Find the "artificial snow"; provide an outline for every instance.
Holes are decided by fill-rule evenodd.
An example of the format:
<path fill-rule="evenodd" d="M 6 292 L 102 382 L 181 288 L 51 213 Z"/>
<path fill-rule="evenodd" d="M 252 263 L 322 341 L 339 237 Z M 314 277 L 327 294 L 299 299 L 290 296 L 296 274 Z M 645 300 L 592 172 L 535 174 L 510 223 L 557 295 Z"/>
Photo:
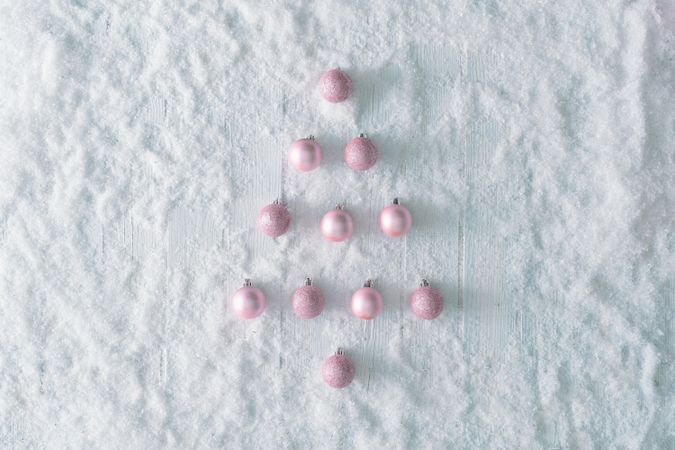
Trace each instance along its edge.
<path fill-rule="evenodd" d="M 2 448 L 671 448 L 675 447 L 674 278 L 675 7 L 668 0 L 543 2 L 515 0 L 484 1 L 258 2 L 186 1 L 91 2 L 26 0 L 0 3 L 0 442 Z M 256 320 L 239 321 L 227 302 L 246 277 L 267 293 L 268 309 Z M 424 276 L 445 295 L 445 311 L 434 321 L 420 321 L 409 310 L 408 297 Z M 334 391 L 321 381 L 321 363 L 340 346 L 355 360 L 356 378 L 348 388 Z M 287 146 L 311 133 L 325 149 L 322 165 L 311 173 L 296 173 L 285 161 Z M 344 144 L 363 131 L 378 144 L 380 159 L 368 172 L 353 172 L 341 161 Z M 415 225 L 404 239 L 388 239 L 379 231 L 376 214 L 396 197 L 411 210 Z M 382 316 L 363 322 L 349 314 L 349 295 L 371 277 L 386 301 Z M 354 236 L 342 245 L 324 241 L 318 229 L 319 218 L 339 202 L 354 216 Z M 309 275 L 326 296 L 326 311 L 311 321 L 294 316 L 290 295 Z M 258 210 L 280 197 L 294 216 L 289 233 L 272 240 L 255 227 Z M 353 95 L 340 105 L 324 102 L 315 86 L 323 72 L 338 66 L 353 78 Z"/>

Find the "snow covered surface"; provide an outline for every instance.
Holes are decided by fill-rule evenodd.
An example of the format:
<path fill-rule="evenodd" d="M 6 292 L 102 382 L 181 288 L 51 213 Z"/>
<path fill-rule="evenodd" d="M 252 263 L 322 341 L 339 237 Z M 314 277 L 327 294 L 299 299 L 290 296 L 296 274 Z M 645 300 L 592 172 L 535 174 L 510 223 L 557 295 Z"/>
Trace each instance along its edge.
<path fill-rule="evenodd" d="M 0 446 L 22 448 L 675 448 L 674 254 L 675 10 L 670 1 L 391 1 L 352 2 L 94 1 L 0 1 Z M 227 299 L 247 276 L 268 293 L 269 310 L 255 321 L 239 321 L 228 311 Z M 421 322 L 408 311 L 407 297 L 424 275 L 445 294 L 446 310 L 436 321 Z M 397 195 L 411 209 L 416 225 L 405 240 L 386 240 L 376 227 L 377 212 Z M 366 324 L 349 315 L 348 297 L 368 277 L 375 278 L 386 303 L 384 315 Z M 371 172 L 355 174 L 341 162 L 342 145 L 362 131 L 378 142 L 381 158 Z M 309 174 L 293 173 L 283 161 L 292 140 L 314 134 L 325 149 L 324 165 Z M 257 210 L 281 195 L 295 218 L 290 233 L 273 241 L 254 228 Z M 328 307 L 319 318 L 306 322 L 294 316 L 288 299 L 308 275 L 326 292 Z M 323 241 L 317 228 L 320 216 L 341 201 L 355 217 L 355 237 L 341 246 Z M 340 345 L 356 360 L 357 376 L 350 388 L 334 391 L 322 383 L 319 366 Z M 322 72 L 337 65 L 353 76 L 355 94 L 344 104 L 322 102 L 314 86 Z"/>

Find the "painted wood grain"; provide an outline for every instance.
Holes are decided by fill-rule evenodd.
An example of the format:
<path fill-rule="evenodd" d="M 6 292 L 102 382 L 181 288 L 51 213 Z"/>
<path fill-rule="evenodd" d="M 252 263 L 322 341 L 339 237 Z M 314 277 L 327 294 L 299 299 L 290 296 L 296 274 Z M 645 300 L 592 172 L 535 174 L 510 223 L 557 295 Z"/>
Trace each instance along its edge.
<path fill-rule="evenodd" d="M 425 159 L 410 150 L 412 140 L 452 164 L 460 165 L 466 196 L 440 209 L 429 200 L 402 197 L 415 217 L 415 232 L 395 243 L 382 238 L 376 223 L 378 211 L 392 200 L 392 195 L 374 183 L 366 182 L 368 202 L 353 211 L 358 222 L 365 224 L 363 244 L 368 254 L 388 262 L 367 264 L 363 275 L 374 277 L 388 304 L 380 320 L 347 323 L 347 333 L 358 337 L 350 342 L 367 389 L 375 389 L 389 368 L 387 354 L 400 351 L 417 372 L 421 385 L 431 389 L 437 367 L 433 353 L 439 349 L 427 343 L 441 341 L 449 328 L 464 340 L 466 358 L 498 354 L 514 330 L 514 321 L 503 293 L 500 263 L 504 248 L 494 229 L 491 213 L 480 201 L 482 174 L 487 169 L 499 134 L 497 122 L 489 116 L 475 124 L 455 115 L 459 94 L 465 111 L 475 118 L 481 86 L 494 75 L 489 66 L 494 63 L 488 53 L 476 53 L 430 44 L 414 44 L 408 50 L 413 66 L 402 57 L 358 79 L 364 93 L 358 103 L 358 125 L 384 141 L 387 169 L 403 180 L 425 170 Z M 270 108 L 257 116 L 257 124 L 241 123 L 238 117 L 223 111 L 221 120 L 228 147 L 220 150 L 220 156 L 228 154 L 230 180 L 237 193 L 229 207 L 237 213 L 223 221 L 210 211 L 176 208 L 169 216 L 165 236 L 135 225 L 130 216 L 111 229 L 101 229 L 101 255 L 116 249 L 136 259 L 157 251 L 164 260 L 167 277 L 162 314 L 167 343 L 171 327 L 178 319 L 178 299 L 171 297 L 168 278 L 173 273 L 198 264 L 204 253 L 218 248 L 227 253 L 243 251 L 245 272 L 224 279 L 224 293 L 232 294 L 247 276 L 271 294 L 269 312 L 274 318 L 276 371 L 289 374 L 314 370 L 317 363 L 334 350 L 336 329 L 345 323 L 292 320 L 289 299 L 294 289 L 302 283 L 306 270 L 287 268 L 283 263 L 289 247 L 301 244 L 300 238 L 291 238 L 286 246 L 256 231 L 255 219 L 260 208 L 278 198 L 288 203 L 296 220 L 305 225 L 321 214 L 297 199 L 285 198 L 289 180 L 286 170 L 285 150 L 277 134 L 252 135 L 271 122 L 290 128 L 292 120 L 311 121 L 312 110 L 305 99 L 287 95 L 282 86 L 272 86 L 268 93 Z M 408 297 L 424 276 L 445 294 L 447 312 L 435 323 L 414 320 L 409 311 Z M 147 101 L 147 120 L 161 128 L 174 126 L 179 119 L 170 100 L 159 95 Z M 232 323 L 222 332 L 232 337 L 258 340 L 266 333 L 261 322 Z M 331 299 L 337 308 L 348 308 L 348 295 L 364 281 L 338 278 L 332 286 Z M 415 130 L 397 130 L 398 117 L 415 109 L 415 100 L 426 106 Z M 158 352 L 158 378 L 165 383 L 171 356 L 166 342 Z M 316 282 L 329 282 L 326 277 L 336 277 L 331 268 L 318 268 Z M 291 358 L 284 354 L 285 342 L 301 343 L 292 348 L 299 352 Z M 277 273 L 273 279 L 255 279 L 258 273 Z M 281 266 L 276 270 L 270 270 L 270 263 Z M 256 143 L 242 147 L 241 142 Z"/>

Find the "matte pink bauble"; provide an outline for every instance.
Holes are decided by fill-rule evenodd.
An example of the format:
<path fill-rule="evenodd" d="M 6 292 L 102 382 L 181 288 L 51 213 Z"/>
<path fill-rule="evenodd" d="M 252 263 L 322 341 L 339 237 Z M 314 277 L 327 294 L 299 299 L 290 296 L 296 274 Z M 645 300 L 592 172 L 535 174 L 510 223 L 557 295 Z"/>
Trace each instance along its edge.
<path fill-rule="evenodd" d="M 413 292 L 410 297 L 411 307 L 414 314 L 421 319 L 430 320 L 439 316 L 443 310 L 444 304 L 444 300 L 442 294 L 436 289 L 430 286 L 427 280 L 422 280 L 420 287 Z"/>
<path fill-rule="evenodd" d="M 346 240 L 352 235 L 353 229 L 353 221 L 351 215 L 345 211 L 341 205 L 338 205 L 335 209 L 328 212 L 322 217 L 320 224 L 321 231 L 325 238 L 334 242 L 341 242 Z"/>
<path fill-rule="evenodd" d="M 354 170 L 361 171 L 369 170 L 376 162 L 378 157 L 378 151 L 376 146 L 368 137 L 361 133 L 359 136 L 349 141 L 345 147 L 344 152 L 344 160 L 348 166 Z"/>
<path fill-rule="evenodd" d="M 251 319 L 257 317 L 263 313 L 266 307 L 266 301 L 264 293 L 259 289 L 253 286 L 252 285 L 250 280 L 246 279 L 243 287 L 237 290 L 232 297 L 232 309 L 241 319 Z"/>
<path fill-rule="evenodd" d="M 351 95 L 352 89 L 352 82 L 349 76 L 339 69 L 332 69 L 323 74 L 319 81 L 319 90 L 324 99 L 332 103 L 338 103 L 344 101 Z"/>
<path fill-rule="evenodd" d="M 412 226 L 412 217 L 408 209 L 400 204 L 398 199 L 394 199 L 393 204 L 383 209 L 379 215 L 379 223 L 382 230 L 387 236 L 394 237 L 399 237 L 404 235 L 409 231 Z"/>
<path fill-rule="evenodd" d="M 331 387 L 336 388 L 343 388 L 347 386 L 353 381 L 355 374 L 355 366 L 351 358 L 345 355 L 342 349 L 338 349 L 336 354 L 329 356 L 324 362 L 322 366 L 322 376 L 325 383 Z"/>
<path fill-rule="evenodd" d="M 322 158 L 322 149 L 313 136 L 309 136 L 308 138 L 301 139 L 294 142 L 289 149 L 288 154 L 288 158 L 289 162 L 296 170 L 304 172 L 313 170 L 320 165 Z"/>
<path fill-rule="evenodd" d="M 285 233 L 289 229 L 291 221 L 291 215 L 287 208 L 277 200 L 273 203 L 262 208 L 259 214 L 257 221 L 259 228 L 267 235 L 273 237 L 277 237 Z"/>
<path fill-rule="evenodd" d="M 383 308 L 383 299 L 379 292 L 374 287 L 373 289 L 371 280 L 367 280 L 363 287 L 354 292 L 351 299 L 351 308 L 354 315 L 359 318 L 365 320 L 369 320 L 373 319 L 380 314 Z"/>
<path fill-rule="evenodd" d="M 295 291 L 292 297 L 292 306 L 296 314 L 303 319 L 310 319 L 316 317 L 324 310 L 325 304 L 325 298 L 321 290 L 317 287 L 313 285 L 311 279 L 307 278 L 304 286 L 302 286 Z"/>

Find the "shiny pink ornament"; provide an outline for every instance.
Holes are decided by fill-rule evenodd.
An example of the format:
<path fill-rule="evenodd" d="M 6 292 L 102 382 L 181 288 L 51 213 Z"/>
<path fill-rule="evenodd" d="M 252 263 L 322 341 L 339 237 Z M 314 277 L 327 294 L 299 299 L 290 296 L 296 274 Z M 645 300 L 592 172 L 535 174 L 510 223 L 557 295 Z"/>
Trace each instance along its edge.
<path fill-rule="evenodd" d="M 260 289 L 253 287 L 250 280 L 246 279 L 243 287 L 237 290 L 232 297 L 232 308 L 239 317 L 243 319 L 253 319 L 263 313 L 266 307 L 266 301 L 264 293 Z"/>
<path fill-rule="evenodd" d="M 354 170 L 361 171 L 369 170 L 376 162 L 378 157 L 378 150 L 374 143 L 365 134 L 360 134 L 359 136 L 349 141 L 345 147 L 343 157 L 347 165 Z"/>
<path fill-rule="evenodd" d="M 309 136 L 308 138 L 301 139 L 294 142 L 289 149 L 288 154 L 288 158 L 289 162 L 296 170 L 304 172 L 313 170 L 320 165 L 322 158 L 322 149 L 313 136 Z"/>
<path fill-rule="evenodd" d="M 353 381 L 355 374 L 355 366 L 351 358 L 345 355 L 342 349 L 338 349 L 336 353 L 325 360 L 322 366 L 322 376 L 325 383 L 331 387 L 336 388 L 343 388 L 347 386 Z"/>
<path fill-rule="evenodd" d="M 320 315 L 325 306 L 325 298 L 321 290 L 312 284 L 311 278 L 307 278 L 304 286 L 297 289 L 292 296 L 292 306 L 296 314 L 303 319 L 310 319 Z"/>
<path fill-rule="evenodd" d="M 332 69 L 323 74 L 319 81 L 319 90 L 324 99 L 332 103 L 338 103 L 344 101 L 351 95 L 352 89 L 352 82 L 349 76 L 339 69 Z"/>
<path fill-rule="evenodd" d="M 342 205 L 338 205 L 335 209 L 328 212 L 322 217 L 320 224 L 321 231 L 325 238 L 334 242 L 341 242 L 346 240 L 352 235 L 353 229 L 353 221 L 351 215 L 344 210 Z"/>
<path fill-rule="evenodd" d="M 430 286 L 427 280 L 423 279 L 420 285 L 420 287 L 413 292 L 410 298 L 411 308 L 414 314 L 421 319 L 430 320 L 439 316 L 443 310 L 444 304 L 444 300 L 442 294 L 436 289 Z"/>
<path fill-rule="evenodd" d="M 287 208 L 276 199 L 275 202 L 262 208 L 259 214 L 257 221 L 259 228 L 267 235 L 273 237 L 277 237 L 284 234 L 289 228 L 291 221 L 291 215 Z"/>
<path fill-rule="evenodd" d="M 372 287 L 372 282 L 370 279 L 365 282 L 364 286 L 353 293 L 351 300 L 351 308 L 354 315 L 359 318 L 365 320 L 369 320 L 373 319 L 380 314 L 383 308 L 383 300 L 381 295 L 376 289 Z"/>
<path fill-rule="evenodd" d="M 400 204 L 398 199 L 394 199 L 393 204 L 383 209 L 379 215 L 379 223 L 382 230 L 387 236 L 394 237 L 399 237 L 405 235 L 410 229 L 412 225 L 412 217 L 408 209 Z"/>

